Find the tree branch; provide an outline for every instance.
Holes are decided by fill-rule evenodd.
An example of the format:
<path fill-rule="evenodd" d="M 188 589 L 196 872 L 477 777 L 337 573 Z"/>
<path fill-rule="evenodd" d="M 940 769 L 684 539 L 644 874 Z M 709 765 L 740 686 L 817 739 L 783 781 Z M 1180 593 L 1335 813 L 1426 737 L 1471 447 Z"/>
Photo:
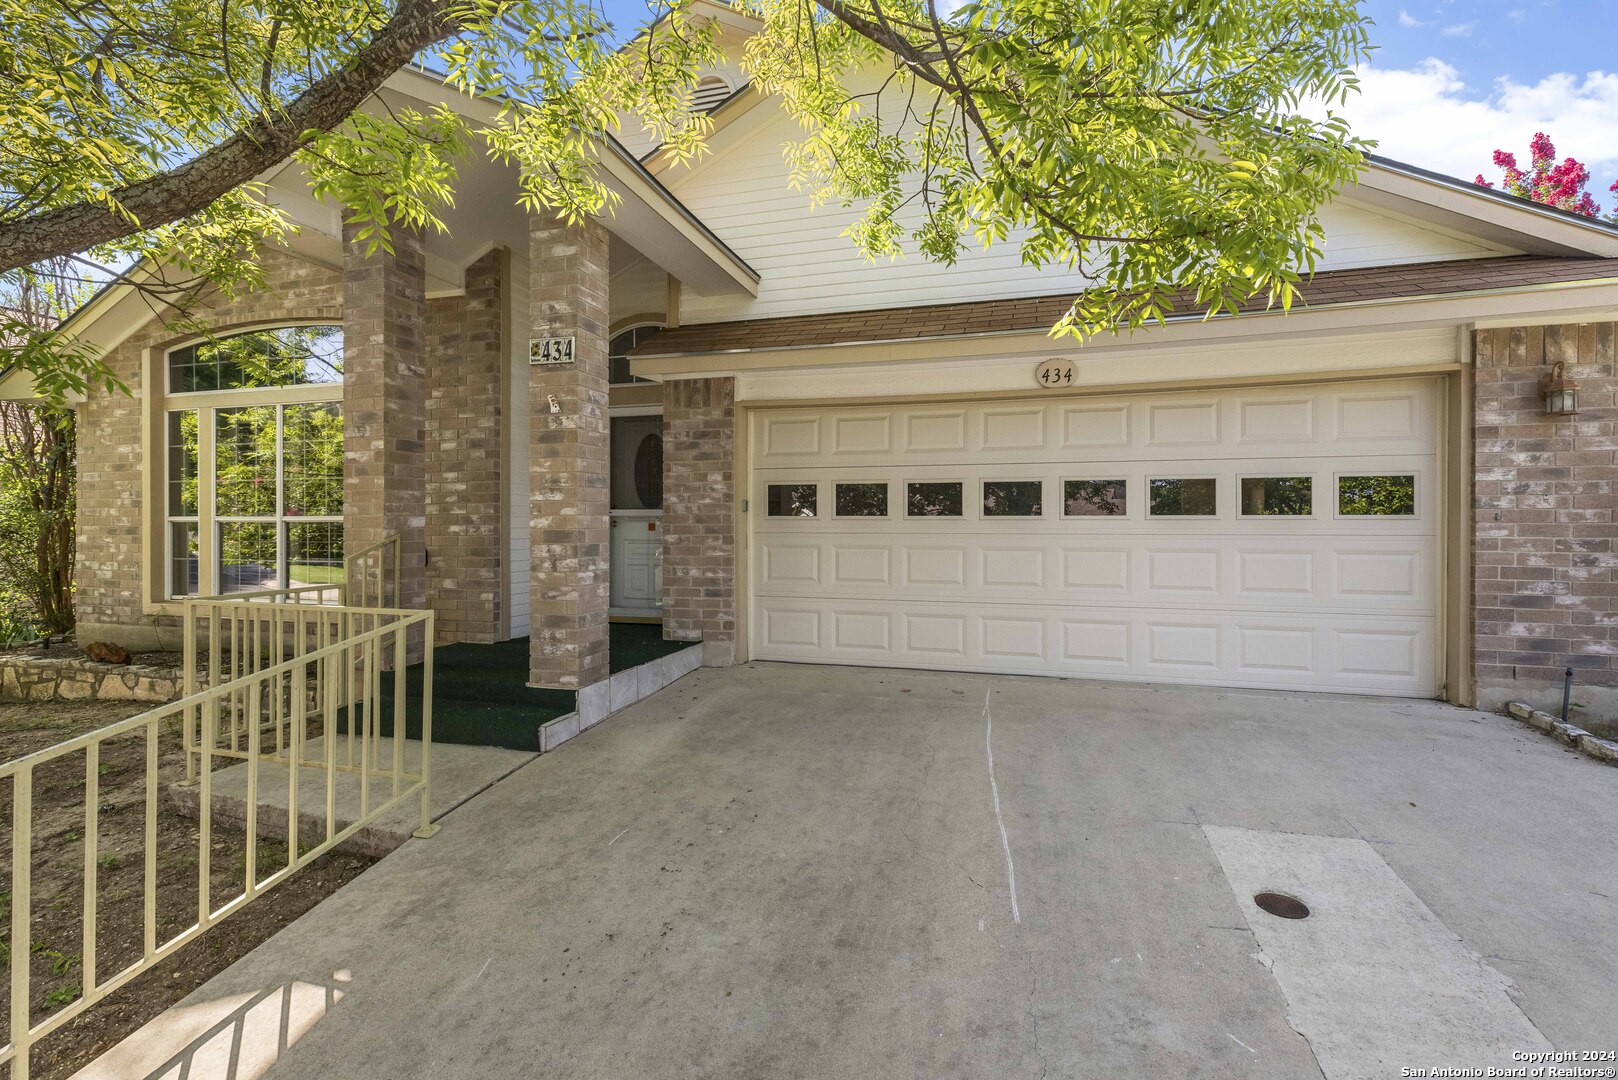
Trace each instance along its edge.
<path fill-rule="evenodd" d="M 391 18 L 347 66 L 321 77 L 281 110 L 260 115 L 239 132 L 169 171 L 128 185 L 112 193 L 116 208 L 97 202 L 75 203 L 0 224 L 0 273 L 45 259 L 75 253 L 188 217 L 287 158 L 307 142 L 305 133 L 331 131 L 376 91 L 389 76 L 407 64 L 416 52 L 459 31 L 463 27 L 452 18 L 450 0 L 404 0 Z"/>

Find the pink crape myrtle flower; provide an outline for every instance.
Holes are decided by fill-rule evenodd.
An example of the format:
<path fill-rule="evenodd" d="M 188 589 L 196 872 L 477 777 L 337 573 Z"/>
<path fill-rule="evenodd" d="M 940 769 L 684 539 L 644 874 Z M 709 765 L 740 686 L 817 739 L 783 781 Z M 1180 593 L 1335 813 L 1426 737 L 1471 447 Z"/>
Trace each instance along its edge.
<path fill-rule="evenodd" d="M 1502 171 L 1501 189 L 1510 194 L 1561 209 L 1593 217 L 1599 215 L 1600 207 L 1586 189 L 1590 176 L 1588 167 L 1570 156 L 1557 163 L 1555 146 L 1544 132 L 1536 132 L 1530 144 L 1531 161 L 1529 170 L 1519 168 L 1515 155 L 1502 149 L 1494 151 L 1493 164 Z M 1495 186 L 1480 173 L 1475 178 L 1476 184 L 1491 188 Z M 1618 193 L 1618 182 L 1608 189 Z"/>

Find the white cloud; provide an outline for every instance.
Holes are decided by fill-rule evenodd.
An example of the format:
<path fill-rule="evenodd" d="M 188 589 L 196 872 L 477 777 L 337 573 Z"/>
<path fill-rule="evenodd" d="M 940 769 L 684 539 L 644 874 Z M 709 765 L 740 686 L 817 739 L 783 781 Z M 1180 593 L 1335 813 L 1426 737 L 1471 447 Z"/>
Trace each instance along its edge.
<path fill-rule="evenodd" d="M 1443 26 L 1440 31 L 1441 35 L 1448 37 L 1468 37 L 1476 29 L 1477 23 L 1474 21 Z"/>
<path fill-rule="evenodd" d="M 1606 210 L 1615 200 L 1606 188 L 1618 178 L 1618 109 L 1618 73 L 1554 74 L 1529 85 L 1502 76 L 1486 89 L 1466 85 L 1455 68 L 1433 57 L 1410 69 L 1381 69 L 1368 65 L 1359 71 L 1363 91 L 1342 109 L 1357 136 L 1378 140 L 1378 154 L 1469 180 L 1481 171 L 1488 179 L 1499 180 L 1491 155 L 1496 148 L 1512 151 L 1526 164 L 1529 142 L 1536 130 L 1548 133 L 1561 157 L 1574 156 L 1591 167 L 1591 191 Z"/>
<path fill-rule="evenodd" d="M 1410 14 L 1407 10 L 1401 9 L 1398 16 L 1398 22 L 1400 26 L 1409 29 L 1419 28 L 1430 24 L 1429 22 L 1418 19 Z"/>

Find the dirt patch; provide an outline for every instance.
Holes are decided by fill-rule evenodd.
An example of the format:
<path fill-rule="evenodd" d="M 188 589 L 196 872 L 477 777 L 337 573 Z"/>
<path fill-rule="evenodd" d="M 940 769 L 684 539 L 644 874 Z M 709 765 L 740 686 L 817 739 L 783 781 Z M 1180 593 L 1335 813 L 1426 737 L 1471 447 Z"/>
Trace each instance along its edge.
<path fill-rule="evenodd" d="M 364 870 L 375 860 L 332 852 L 287 879 L 36 1046 L 33 1075 L 41 1080 L 62 1080 L 248 952 Z M 26 946 L 33 978 L 31 1009 L 34 1024 L 78 998 L 83 981 L 83 942 L 86 757 L 80 751 L 36 770 L 34 780 L 31 941 Z M 147 734 L 142 730 L 103 743 L 97 769 L 97 983 L 142 957 L 145 937 L 145 831 Z M 198 825 L 158 799 L 155 920 L 159 945 L 197 921 L 200 885 Z M 0 760 L 11 760 L 139 713 L 140 705 L 92 701 L 0 704 Z M 248 843 L 240 828 L 220 827 L 211 835 L 208 892 L 214 908 L 238 895 L 246 880 Z M 12 789 L 9 780 L 0 785 L 0 959 L 9 965 L 20 950 L 11 938 Z M 159 732 L 159 793 L 185 774 L 177 719 Z M 283 843 L 257 839 L 255 879 L 262 882 L 286 864 L 288 853 Z M 0 1029 L 9 1015 L 9 980 L 0 986 Z"/>

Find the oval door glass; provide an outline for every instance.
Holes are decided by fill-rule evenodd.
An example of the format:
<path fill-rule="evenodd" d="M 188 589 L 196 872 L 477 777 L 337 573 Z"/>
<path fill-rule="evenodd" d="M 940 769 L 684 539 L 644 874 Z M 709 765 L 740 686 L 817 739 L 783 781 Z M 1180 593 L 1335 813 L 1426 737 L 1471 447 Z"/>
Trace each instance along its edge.
<path fill-rule="evenodd" d="M 634 486 L 641 503 L 648 508 L 660 508 L 663 495 L 663 439 L 659 433 L 651 432 L 643 436 L 635 452 L 634 465 Z"/>

